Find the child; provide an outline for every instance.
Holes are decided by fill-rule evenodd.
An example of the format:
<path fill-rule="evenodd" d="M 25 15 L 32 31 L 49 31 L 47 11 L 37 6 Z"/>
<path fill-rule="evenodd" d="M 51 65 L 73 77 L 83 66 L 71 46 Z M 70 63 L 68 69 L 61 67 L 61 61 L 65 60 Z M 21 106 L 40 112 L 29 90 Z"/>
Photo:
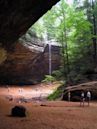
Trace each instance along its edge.
<path fill-rule="evenodd" d="M 85 100 L 84 96 L 84 92 L 82 90 L 81 95 L 80 107 L 81 106 L 85 107 L 84 106 L 84 100 Z"/>

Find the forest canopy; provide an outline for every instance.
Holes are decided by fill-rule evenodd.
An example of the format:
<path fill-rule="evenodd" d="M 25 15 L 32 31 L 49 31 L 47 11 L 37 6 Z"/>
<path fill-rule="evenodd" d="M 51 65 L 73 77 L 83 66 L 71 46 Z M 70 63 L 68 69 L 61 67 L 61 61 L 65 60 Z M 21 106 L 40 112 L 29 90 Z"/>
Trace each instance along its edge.
<path fill-rule="evenodd" d="M 97 79 L 95 75 L 97 72 L 97 65 L 96 67 L 97 59 L 97 49 L 96 51 L 97 44 L 96 46 L 97 38 L 97 4 L 96 0 L 72 0 L 71 2 L 68 0 L 62 0 L 58 3 L 42 17 L 39 20 L 39 21 L 34 24 L 22 38 L 23 39 L 27 41 L 27 40 L 31 40 L 33 36 L 37 36 L 36 37 L 41 39 L 42 40 L 48 41 L 53 40 L 57 42 L 61 47 L 60 46 L 61 51 L 60 51 L 62 59 L 61 62 L 62 62 L 60 67 L 57 71 L 53 71 L 52 74 L 54 76 L 58 79 L 62 79 L 66 81 L 66 84 L 71 83 L 75 83 L 84 82 L 84 81 Z"/>

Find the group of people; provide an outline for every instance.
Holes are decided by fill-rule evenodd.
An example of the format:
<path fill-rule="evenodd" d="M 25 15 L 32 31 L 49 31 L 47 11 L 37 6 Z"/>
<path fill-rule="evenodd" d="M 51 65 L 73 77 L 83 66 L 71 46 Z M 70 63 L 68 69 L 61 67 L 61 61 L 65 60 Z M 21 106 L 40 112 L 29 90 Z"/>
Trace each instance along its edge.
<path fill-rule="evenodd" d="M 91 98 L 91 92 L 88 90 L 86 94 L 86 97 L 84 91 L 81 92 L 81 97 L 80 106 L 84 106 L 85 99 L 87 102 L 89 107 Z"/>
<path fill-rule="evenodd" d="M 88 104 L 89 107 L 90 103 L 91 97 L 91 92 L 89 90 L 85 93 L 84 91 L 81 91 L 80 100 L 80 106 L 83 106 L 84 107 L 85 100 Z M 71 99 L 71 93 L 72 92 L 68 91 L 68 99 L 69 103 Z"/>

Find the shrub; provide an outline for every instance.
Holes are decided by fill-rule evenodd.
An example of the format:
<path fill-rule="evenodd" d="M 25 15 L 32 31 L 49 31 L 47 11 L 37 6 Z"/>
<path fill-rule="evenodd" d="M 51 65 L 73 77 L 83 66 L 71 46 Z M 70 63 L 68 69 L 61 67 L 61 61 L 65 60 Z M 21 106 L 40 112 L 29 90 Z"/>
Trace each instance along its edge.
<path fill-rule="evenodd" d="M 45 79 L 41 81 L 44 83 L 48 83 L 56 81 L 55 80 L 55 78 L 53 76 L 49 75 L 45 75 Z"/>
<path fill-rule="evenodd" d="M 54 92 L 47 97 L 48 100 L 55 100 L 61 97 L 63 93 L 63 85 L 61 85 L 61 86 L 57 88 Z"/>
<path fill-rule="evenodd" d="M 60 80 L 62 77 L 62 72 L 58 70 L 54 70 L 56 71 L 53 71 L 52 75 L 58 80 Z"/>

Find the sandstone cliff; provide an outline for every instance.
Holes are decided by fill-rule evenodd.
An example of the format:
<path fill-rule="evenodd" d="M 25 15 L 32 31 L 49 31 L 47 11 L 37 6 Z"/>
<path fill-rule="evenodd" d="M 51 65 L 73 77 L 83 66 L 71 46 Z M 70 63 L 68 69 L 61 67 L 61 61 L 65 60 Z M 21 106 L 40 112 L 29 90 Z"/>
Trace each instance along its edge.
<path fill-rule="evenodd" d="M 32 50 L 20 43 L 16 43 L 14 48 L 12 52 L 7 51 L 6 49 L 0 48 L 0 83 L 5 84 L 21 84 L 19 85 L 26 84 L 31 84 L 36 83 L 42 80 L 43 79 L 45 74 L 48 74 L 49 69 L 48 62 L 48 45 L 46 46 L 44 51 L 42 52 L 36 52 Z M 59 51 L 59 47 L 55 46 L 52 46 L 52 70 L 57 70 L 60 64 L 60 58 Z"/>

